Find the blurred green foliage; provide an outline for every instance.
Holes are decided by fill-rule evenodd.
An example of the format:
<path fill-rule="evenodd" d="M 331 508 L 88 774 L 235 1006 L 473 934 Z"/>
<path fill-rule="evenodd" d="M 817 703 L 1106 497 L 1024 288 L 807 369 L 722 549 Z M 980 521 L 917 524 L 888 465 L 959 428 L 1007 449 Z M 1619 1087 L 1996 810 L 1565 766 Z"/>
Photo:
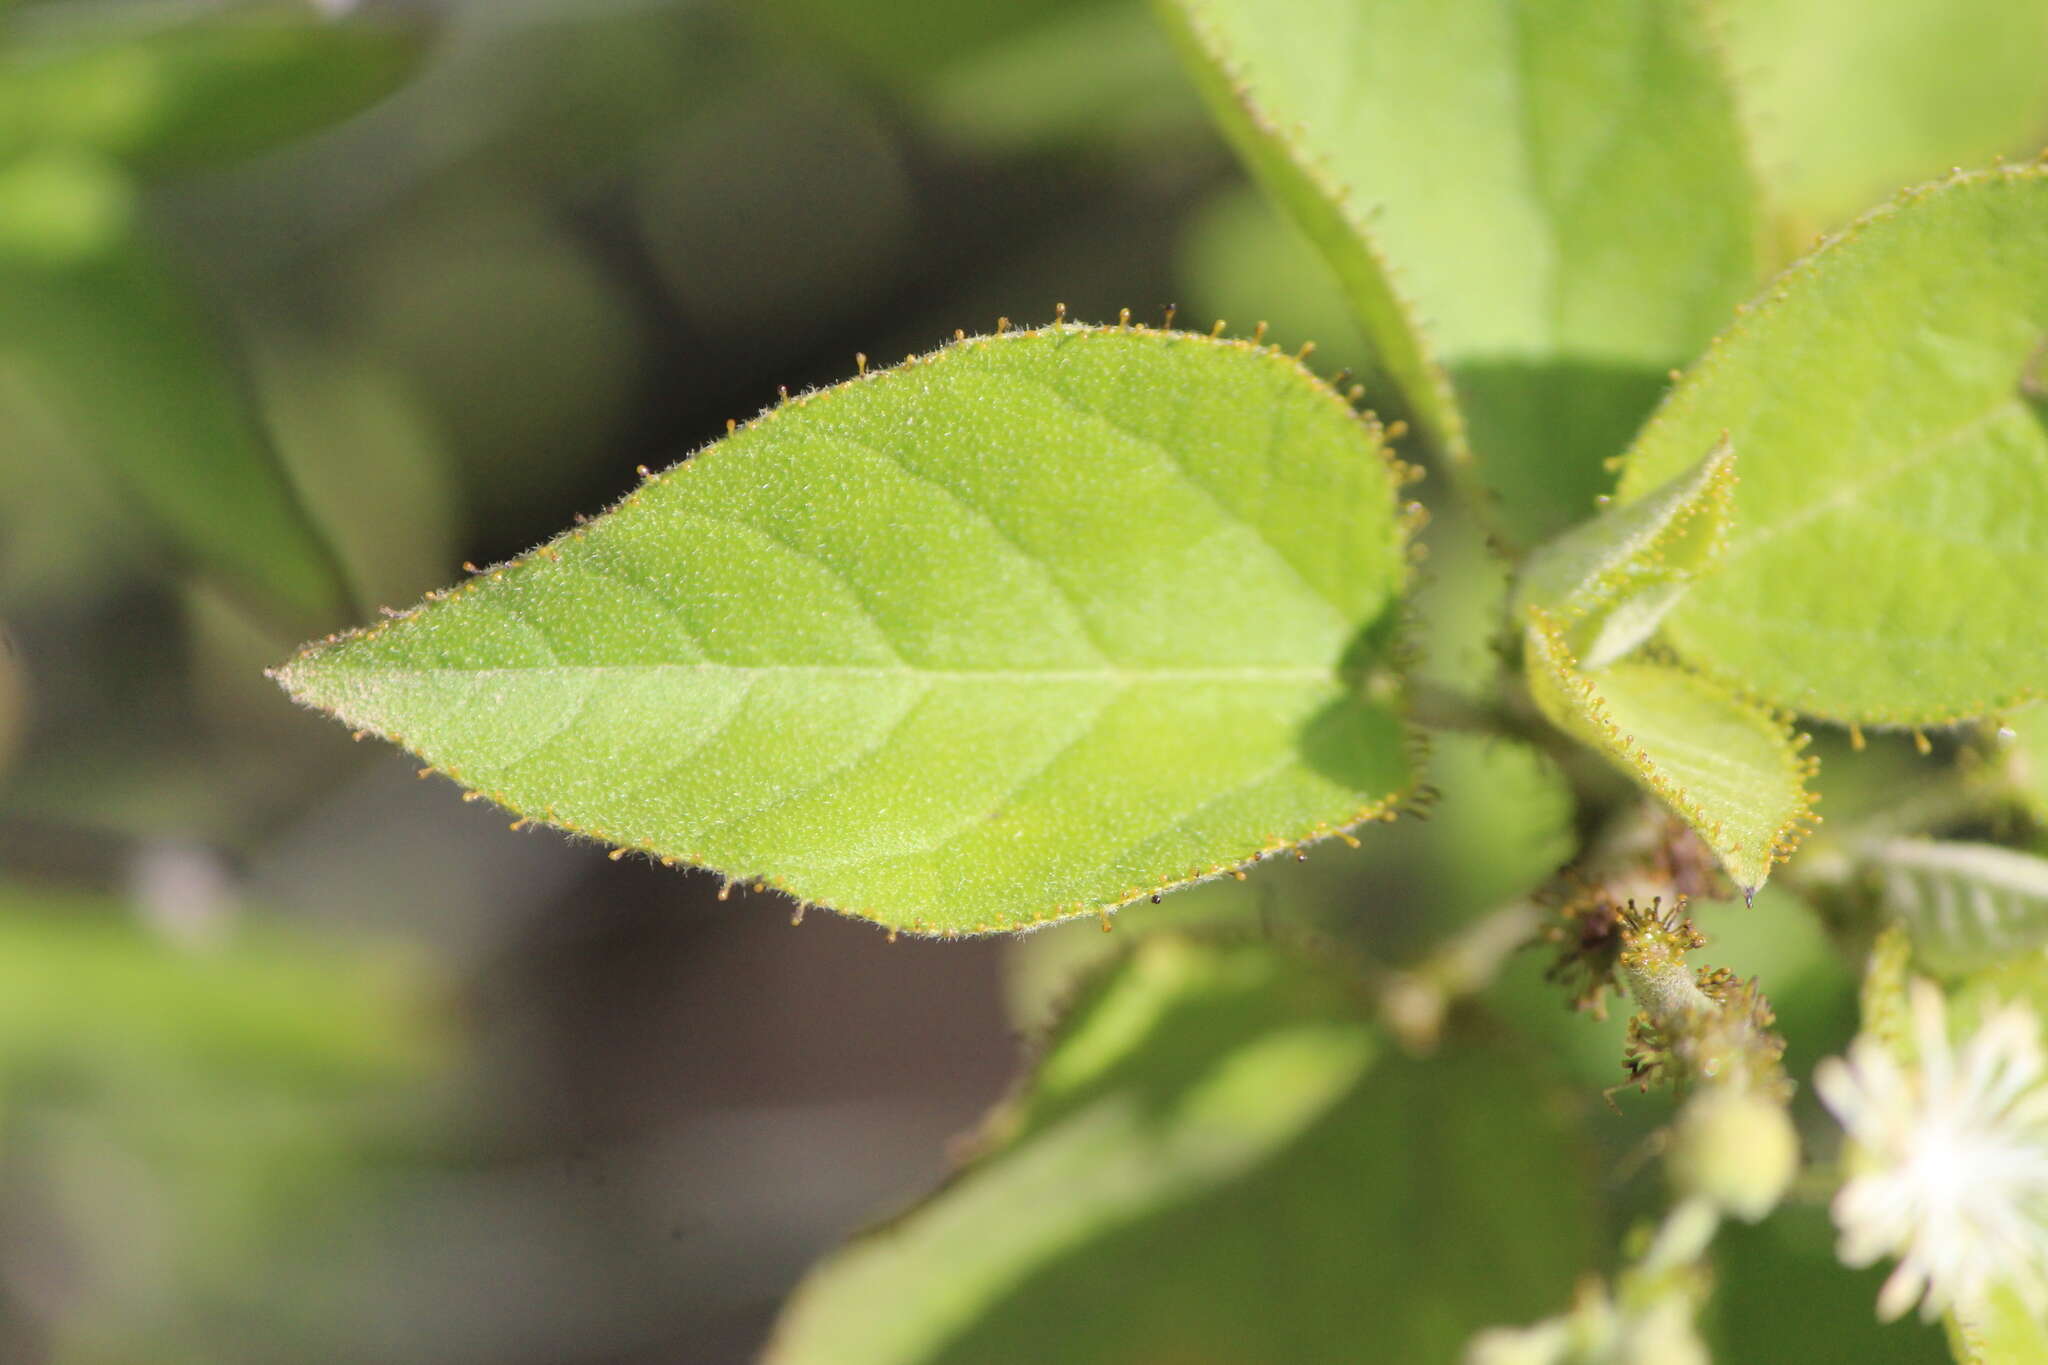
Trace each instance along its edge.
<path fill-rule="evenodd" d="M 253 1359 L 290 1346 L 318 1322 L 319 1302 L 273 1303 L 273 1288 L 303 1277 L 314 1287 L 335 1241 L 360 1236 L 390 1156 L 423 1135 L 428 1079 L 444 1068 L 449 1052 L 418 963 L 254 923 L 142 922 L 120 901 L 0 883 L 0 1197 L 11 1265 L 0 1337 L 10 1359 L 32 1358 L 32 1342 L 62 1361 L 196 1360 L 227 1346 L 219 1331 L 230 1323 L 245 1339 L 226 1358 Z M 23 1301 L 22 1286 L 35 1282 L 62 1293 Z"/>
<path fill-rule="evenodd" d="M 45 149 L 97 154 L 144 172 L 210 166 L 290 141 L 349 116 L 393 91 L 417 67 L 422 51 L 420 25 L 377 15 L 343 24 L 329 21 L 312 5 L 283 0 L 244 4 L 210 15 L 184 4 L 42 4 L 17 19 L 17 38 L 0 61 L 0 158 L 11 160 Z"/>
<path fill-rule="evenodd" d="M 1979 166 L 1999 157 L 2031 158 L 2048 138 L 2048 86 L 2040 78 L 2048 59 L 2048 9 L 2027 0 L 1897 0 L 1875 7 L 1844 0 L 1734 0 L 1720 8 L 1728 61 L 1745 94 L 1742 106 L 1758 168 L 1781 218 L 1779 229 L 1786 255 L 1803 250 L 1811 233 L 1834 229 L 1904 187 L 1938 178 L 1957 166 Z"/>
<path fill-rule="evenodd" d="M 1163 934 L 1149 938 L 1088 986 L 1049 1042 L 1030 1087 L 993 1120 L 981 1152 L 933 1202 L 858 1241 L 798 1291 L 767 1358 L 788 1365 L 930 1361 L 1024 1361 L 1450 1359 L 1468 1334 L 1497 1320 L 1533 1315 L 1564 1295 L 1590 1248 L 1590 1193 L 1571 1104 L 1549 1090 L 1543 1067 L 1478 1024 L 1428 1061 L 1399 1056 L 1361 1016 L 1354 981 L 1264 943 L 1227 946 Z"/>

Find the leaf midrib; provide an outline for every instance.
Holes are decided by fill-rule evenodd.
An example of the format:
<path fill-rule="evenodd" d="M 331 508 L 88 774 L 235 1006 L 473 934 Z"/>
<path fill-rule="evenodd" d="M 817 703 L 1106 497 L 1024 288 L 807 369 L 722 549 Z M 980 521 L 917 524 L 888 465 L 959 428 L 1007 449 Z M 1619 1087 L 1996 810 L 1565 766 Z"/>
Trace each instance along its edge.
<path fill-rule="evenodd" d="M 1863 500 L 1879 487 L 1917 471 L 1955 447 L 1988 430 L 2005 417 L 2025 414 L 2024 400 L 2015 395 L 2004 398 L 1931 440 L 1915 441 L 1897 457 L 1880 465 L 1860 467 L 1848 477 L 1837 479 L 1835 490 L 1776 522 L 1756 524 L 1744 535 L 1738 522 L 1720 562 L 1722 569 L 1782 536 L 1830 515 L 1858 516 L 1864 514 Z"/>
<path fill-rule="evenodd" d="M 396 668 L 348 668 L 342 671 L 350 678 L 411 678 L 445 673 L 467 677 L 510 676 L 528 677 L 547 674 L 618 675 L 657 672 L 729 674 L 746 677 L 786 674 L 884 678 L 914 678 L 938 681 L 1053 681 L 1114 683 L 1212 681 L 1336 683 L 1340 674 L 1328 666 L 1172 668 L 937 669 L 903 665 L 780 664 L 774 665 L 742 665 L 710 661 L 627 664 L 558 664 L 468 666 L 442 665 Z"/>

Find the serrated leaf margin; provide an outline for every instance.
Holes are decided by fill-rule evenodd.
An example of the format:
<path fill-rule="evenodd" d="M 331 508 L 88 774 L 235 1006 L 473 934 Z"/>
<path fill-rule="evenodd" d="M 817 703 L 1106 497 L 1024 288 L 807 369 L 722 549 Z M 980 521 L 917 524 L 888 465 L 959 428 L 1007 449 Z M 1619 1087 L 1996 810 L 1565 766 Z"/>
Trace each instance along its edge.
<path fill-rule="evenodd" d="M 1819 817 L 1814 810 L 1820 797 L 1805 785 L 1818 774 L 1818 759 L 1804 752 L 1811 736 L 1795 730 L 1793 715 L 1773 710 L 1680 663 L 1669 665 L 1675 674 L 1750 714 L 1768 726 L 1785 761 L 1785 774 L 1796 796 L 1797 811 L 1779 827 L 1764 850 L 1736 849 L 1745 858 L 1762 858 L 1753 880 L 1729 864 L 1725 831 L 1637 740 L 1612 720 L 1598 686 L 1598 674 L 1582 672 L 1557 619 L 1539 607 L 1526 607 L 1526 645 L 1531 671 L 1542 669 L 1555 689 L 1573 708 L 1574 730 L 1618 764 L 1630 777 L 1686 820 L 1698 832 L 1750 900 L 1765 881 L 1772 866 L 1788 861 Z"/>

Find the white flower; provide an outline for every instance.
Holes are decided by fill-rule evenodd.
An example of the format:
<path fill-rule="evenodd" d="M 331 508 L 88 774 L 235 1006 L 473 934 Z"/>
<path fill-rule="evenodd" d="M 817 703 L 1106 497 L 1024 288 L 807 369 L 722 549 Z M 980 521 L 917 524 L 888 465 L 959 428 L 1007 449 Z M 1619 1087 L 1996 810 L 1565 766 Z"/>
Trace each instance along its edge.
<path fill-rule="evenodd" d="M 1951 1044 L 1943 995 L 1931 982 L 1915 979 L 1909 988 L 1918 1065 L 1908 1070 L 1875 1037 L 1858 1037 L 1846 1060 L 1828 1058 L 1815 1070 L 1815 1089 L 1848 1132 L 1861 1161 L 1832 1204 L 1842 1260 L 1859 1267 L 1891 1254 L 1900 1260 L 1878 1297 L 1878 1317 L 1894 1320 L 1919 1301 L 1923 1317 L 1932 1319 L 1951 1306 L 1973 1311 L 1993 1286 L 2007 1283 L 2037 1312 L 2048 1310 L 2048 1089 L 2039 1021 L 2031 1010 L 2015 1004 L 1990 1010 L 1977 1030 L 1958 1047 Z"/>

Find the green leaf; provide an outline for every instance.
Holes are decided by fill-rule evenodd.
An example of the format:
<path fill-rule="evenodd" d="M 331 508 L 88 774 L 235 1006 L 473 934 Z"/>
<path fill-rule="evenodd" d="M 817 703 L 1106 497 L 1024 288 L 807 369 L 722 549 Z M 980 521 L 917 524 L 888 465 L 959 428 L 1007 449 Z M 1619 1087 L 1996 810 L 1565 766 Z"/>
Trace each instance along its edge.
<path fill-rule="evenodd" d="M 441 581 L 456 555 L 458 491 L 450 457 L 401 374 L 366 351 L 272 334 L 250 355 L 257 393 L 277 456 L 345 568 L 354 599 L 362 603 L 407 602 Z"/>
<path fill-rule="evenodd" d="M 1247 164 L 1327 255 L 1416 422 L 1456 461 L 1475 453 L 1511 533 L 1532 541 L 1579 520 L 1603 481 L 1600 459 L 1622 445 L 1657 398 L 1669 369 L 1692 356 L 1754 279 L 1756 220 L 1736 113 L 1695 6 L 1685 0 L 1600 0 L 1596 3 L 1360 0 L 1157 0 L 1216 116 Z"/>
<path fill-rule="evenodd" d="M 1949 1357 L 1939 1330 L 1914 1317 L 1882 1324 L 1872 1310 L 1888 1268 L 1880 1265 L 1851 1271 L 1836 1256 L 1837 1233 L 1822 1205 L 1790 1201 L 1759 1225 L 1728 1220 L 1714 1239 L 1714 1289 L 1706 1308 L 1706 1324 L 1716 1361 L 1853 1362 L 1857 1365 L 1946 1365 Z M 1778 1001 L 1778 976 L 1771 972 L 1773 1005 Z M 1806 920 L 1804 915 L 1790 914 L 1786 921 Z"/>
<path fill-rule="evenodd" d="M 1986 164 L 1998 155 L 2023 156 L 2038 151 L 2048 118 L 2048 9 L 2034 0 L 1891 0 L 1875 6 L 1857 0 L 1724 0 L 1718 7 L 1733 68 L 1741 73 L 1743 113 L 1771 199 L 1801 235 L 1836 226 L 1905 185 L 1943 175 L 1953 167 Z"/>
<path fill-rule="evenodd" d="M 329 19 L 309 4 L 264 2 L 208 11 L 195 18 L 191 7 L 164 7 L 167 18 L 137 7 L 78 18 L 63 15 L 28 30 L 31 41 L 15 42 L 0 62 L 0 157 L 44 147 L 88 151 L 152 170 L 208 165 L 261 151 L 340 121 L 389 94 L 414 70 L 424 50 L 421 24 L 381 14 Z"/>
<path fill-rule="evenodd" d="M 1944 1318 L 1957 1365 L 2048 1365 L 2048 1322 L 2029 1310 L 2018 1294 L 2008 1286 L 1993 1289 L 1986 1304 L 1972 1313 L 1953 1311 Z"/>
<path fill-rule="evenodd" d="M 306 620 L 328 619 L 348 600 L 337 563 L 251 415 L 241 385 L 224 362 L 206 321 L 178 278 L 140 240 L 128 239 L 86 257 L 63 262 L 0 257 L 0 368 L 62 429 L 66 458 L 96 461 L 115 477 L 128 501 L 148 514 L 158 534 L 177 554 L 216 572 L 245 594 Z"/>
<path fill-rule="evenodd" d="M 63 1307 L 36 1315 L 37 1350 L 55 1359 L 112 1362 L 225 1360 L 252 1346 L 258 1358 L 307 1359 L 333 1355 L 349 1294 L 331 1295 L 360 1247 L 390 1247 L 393 1157 L 431 1142 L 440 1161 L 448 1145 L 425 1125 L 446 1093 L 450 1041 L 436 1016 L 441 985 L 405 954 L 231 919 L 205 921 L 203 942 L 191 942 L 192 920 L 152 927 L 136 906 L 0 883 L 0 1154 L 10 1204 L 33 1191 L 36 1240 L 63 1247 Z"/>
<path fill-rule="evenodd" d="M 985 933 L 1109 909 L 1384 814 L 1410 781 L 1386 648 L 1406 567 L 1392 478 L 1371 424 L 1281 353 L 1189 334 L 1062 326 L 970 340 L 785 405 L 647 484 L 603 518 L 380 626 L 309 648 L 277 674 L 292 695 L 398 743 L 512 810 L 669 860 L 689 861 L 913 933 Z"/>
<path fill-rule="evenodd" d="M 1541 709 L 1554 723 L 1592 745 L 1689 823 L 1749 899 L 1765 881 L 1773 864 L 1790 856 L 1816 799 L 1804 787 L 1815 765 L 1801 753 L 1806 738 L 1794 735 L 1785 721 L 1702 677 L 1667 663 L 1626 661 L 1595 672 L 1582 672 L 1559 623 L 1540 608 L 1530 608 L 1526 645 L 1530 686 Z"/>
<path fill-rule="evenodd" d="M 1105 144 L 1141 151 L 1164 140 L 1194 141 L 1205 134 L 1204 111 L 1180 76 L 1173 55 L 1141 6 L 1123 3 L 1098 3 L 1068 10 L 1039 5 L 1033 11 L 1053 10 L 1034 30 L 1012 36 L 936 69 L 924 63 L 914 73 L 923 114 L 935 132 L 996 152 L 1013 153 Z M 862 26 L 873 28 L 876 8 L 866 4 L 856 7 Z M 1001 14 L 1000 8 L 950 5 L 950 10 Z"/>
<path fill-rule="evenodd" d="M 1357 375 L 1383 413 L 1386 397 L 1372 373 L 1374 358 L 1325 259 L 1294 223 L 1252 185 L 1230 185 L 1189 215 L 1176 249 L 1176 286 L 1185 317 L 1269 324 L 1272 335 L 1279 341 L 1314 341 L 1316 365 L 1327 371 L 1348 370 Z"/>
<path fill-rule="evenodd" d="M 46 1085 L 56 1076 L 72 1077 L 58 1092 L 143 1115 L 152 1098 L 210 1088 L 327 1091 L 423 1073 L 439 1061 L 443 1043 L 428 1026 L 424 985 L 408 963 L 295 935 L 226 926 L 226 939 L 201 952 L 146 931 L 131 908 L 103 897 L 41 890 L 0 883 L 0 1104 L 21 1101 L 21 1087 Z"/>
<path fill-rule="evenodd" d="M 1724 431 L 1741 453 L 1742 475 L 1724 557 L 1663 620 L 1664 639 L 1687 661 L 1772 704 L 1847 723 L 1929 725 L 1996 711 L 2048 686 L 2048 653 L 2038 621 L 2048 585 L 2048 422 L 2039 395 L 2048 339 L 2048 167 L 1970 173 L 1915 191 L 1865 219 L 1785 273 L 1687 375 L 1629 453 L 1618 496 L 1625 503 L 1643 498 L 1684 470 Z"/>
<path fill-rule="evenodd" d="M 1566 637 L 1588 670 L 1598 669 L 1625 656 L 1645 641 L 1698 575 L 1710 570 L 1724 547 L 1736 474 L 1735 455 L 1725 439 L 1693 468 L 1637 502 L 1609 510 L 1551 542 L 1531 556 L 1517 585 L 1516 608 L 1542 607 L 1566 630 Z"/>
<path fill-rule="evenodd" d="M 1466 1334 L 1503 1316 L 1535 1315 L 1567 1293 L 1589 1244 L 1589 1190 L 1570 1124 L 1531 1063 L 1496 1044 L 1460 1038 L 1427 1062 L 1386 1054 L 1343 976 L 1264 944 L 1224 947 L 1164 936 L 1147 940 L 1088 993 L 1053 1039 L 1032 1085 L 993 1126 L 983 1152 L 928 1203 L 829 1260 L 794 1296 L 767 1354 L 773 1365 L 1042 1362 L 1449 1360 Z"/>
<path fill-rule="evenodd" d="M 1003 968 L 1012 1017 L 1022 1027 L 1038 1029 L 1072 998 L 1076 982 L 1124 950 L 1133 938 L 1160 932 L 1270 924 L 1344 942 L 1389 965 L 1406 966 L 1431 957 L 1456 931 L 1549 880 L 1576 852 L 1571 789 L 1561 773 L 1539 751 L 1509 738 L 1453 731 L 1430 733 L 1428 767 L 1431 785 L 1439 789 L 1426 820 L 1402 826 L 1402 837 L 1368 840 L 1359 848 L 1251 871 L 1244 881 L 1224 877 L 1154 905 L 1140 903 L 1119 913 L 1114 934 L 1101 934 L 1079 924 L 1020 938 L 1008 947 Z M 1428 895 L 1389 895 L 1388 888 L 1428 888 Z"/>
<path fill-rule="evenodd" d="M 955 0 L 901 0 L 879 7 L 866 0 L 777 0 L 776 4 L 751 8 L 746 17 L 841 52 L 873 78 L 912 88 L 930 79 L 933 73 L 1038 37 L 1049 26 L 1084 21 L 1088 15 L 1118 7 L 1103 0 L 1044 0 L 1029 6 L 961 5 Z"/>
<path fill-rule="evenodd" d="M 2048 947 L 2048 861 L 2011 849 L 1983 844 L 1898 838 L 1875 845 L 1862 853 L 1884 909 L 1907 927 L 1917 957 L 1934 971 L 1958 975 Z"/>

